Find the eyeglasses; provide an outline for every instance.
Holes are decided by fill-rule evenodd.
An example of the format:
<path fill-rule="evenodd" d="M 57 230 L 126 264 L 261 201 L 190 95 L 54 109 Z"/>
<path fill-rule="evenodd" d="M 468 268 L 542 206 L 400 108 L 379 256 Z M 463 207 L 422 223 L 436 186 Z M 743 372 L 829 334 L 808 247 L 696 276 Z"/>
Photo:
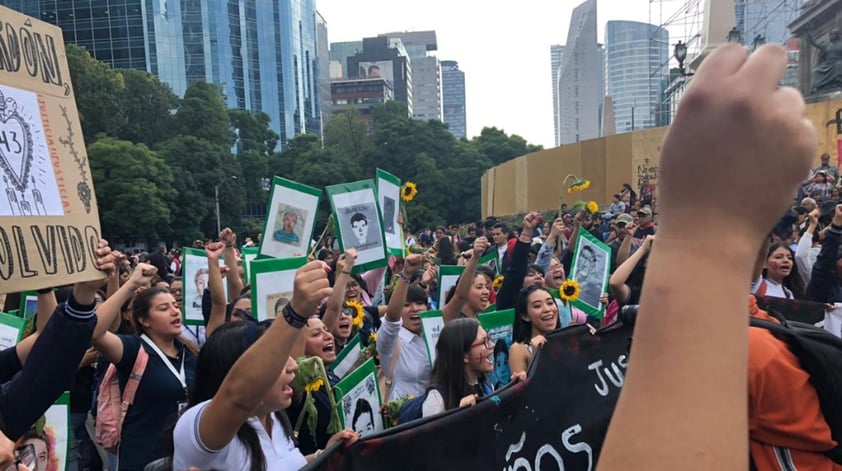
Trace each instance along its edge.
<path fill-rule="evenodd" d="M 183 294 L 183 289 L 181 288 L 169 288 L 170 293 L 173 294 Z"/>
<path fill-rule="evenodd" d="M 14 462 L 6 466 L 3 471 L 17 471 L 21 465 L 34 469 L 36 462 L 36 455 L 34 445 L 28 444 L 20 447 L 16 448 L 14 453 L 16 458 Z"/>
<path fill-rule="evenodd" d="M 348 284 L 347 282 L 345 289 L 348 290 L 357 289 L 359 288 L 359 284 L 355 282 L 349 282 Z"/>
<path fill-rule="evenodd" d="M 471 344 L 470 348 L 472 349 L 475 347 L 482 345 L 486 348 L 489 349 L 493 349 L 495 345 L 494 346 L 494 342 L 490 337 L 486 336 L 485 338 L 479 341 L 472 344 Z"/>

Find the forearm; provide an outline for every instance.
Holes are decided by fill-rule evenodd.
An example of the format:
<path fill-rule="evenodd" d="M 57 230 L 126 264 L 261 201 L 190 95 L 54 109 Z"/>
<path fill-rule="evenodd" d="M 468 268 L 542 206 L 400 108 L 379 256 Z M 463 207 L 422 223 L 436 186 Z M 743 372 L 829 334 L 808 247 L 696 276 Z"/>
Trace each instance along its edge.
<path fill-rule="evenodd" d="M 522 240 L 518 240 L 513 251 L 511 262 L 503 280 L 503 285 L 498 294 L 496 302 L 497 308 L 499 310 L 511 308 L 515 306 L 517 295 L 523 284 L 528 262 L 528 257 L 530 245 Z"/>
<path fill-rule="evenodd" d="M 408 287 L 409 285 L 407 281 L 404 277 L 399 277 L 399 278 L 394 287 L 389 302 L 387 306 L 386 319 L 391 322 L 397 322 L 401 320 L 401 316 L 407 297 Z"/>
<path fill-rule="evenodd" d="M 39 291 L 37 298 L 38 298 L 38 301 L 36 323 L 36 332 L 40 332 L 44 329 L 52 314 L 55 310 L 57 306 L 56 298 L 53 289 L 50 289 L 43 292 Z"/>
<path fill-rule="evenodd" d="M 223 258 L 226 264 L 229 268 L 229 275 L 227 278 L 227 285 L 228 299 L 233 300 L 239 296 L 244 286 L 242 280 L 239 275 L 239 268 L 237 265 L 237 257 L 236 250 L 233 244 L 229 246 L 227 244 L 223 252 Z"/>
<path fill-rule="evenodd" d="M 64 391 L 69 389 L 74 382 L 77 368 L 89 345 L 96 322 L 93 303 L 83 305 L 70 298 L 66 304 L 60 305 L 33 345 L 21 373 L 3 385 L 0 391 L 0 410 L 4 422 L 3 431 L 9 438 L 16 440 L 27 431 Z"/>
<path fill-rule="evenodd" d="M 535 264 L 542 269 L 545 273 L 549 271 L 550 266 L 555 248 L 556 242 L 556 238 L 550 236 L 547 240 L 542 246 L 536 258 Z"/>
<path fill-rule="evenodd" d="M 468 262 L 465 269 L 460 277 L 455 289 L 453 297 L 444 307 L 442 311 L 445 322 L 455 319 L 461 311 L 472 285 L 478 261 L 480 257 L 478 254 L 474 254 Z"/>
<path fill-rule="evenodd" d="M 345 298 L 346 287 L 349 280 L 350 276 L 340 271 L 336 276 L 333 292 L 328 299 L 324 316 L 322 320 L 326 328 L 330 331 L 336 326 Z"/>
<path fill-rule="evenodd" d="M 618 266 L 624 263 L 630 257 L 632 241 L 633 237 L 629 235 L 626 235 L 621 243 L 617 253 L 616 262 Z"/>
<path fill-rule="evenodd" d="M 634 463 L 637 469 L 686 469 L 688 456 L 694 456 L 693 469 L 739 469 L 734 465 L 747 462 L 747 368 L 746 287 L 757 250 L 757 246 L 735 237 L 727 246 L 709 240 L 707 249 L 684 238 L 672 238 L 662 233 L 656 250 L 650 255 L 646 284 L 644 289 L 625 383 L 603 449 L 614 449 L 612 453 L 603 455 L 599 470 L 628 469 L 628 463 Z M 686 287 L 703 285 L 716 294 L 699 303 L 696 294 Z M 674 443 L 676 436 L 694 437 L 685 447 L 662 447 L 661 443 Z M 720 378 L 716 382 L 688 381 L 688 376 Z M 717 432 L 700 434 L 699 429 Z M 717 453 L 706 453 L 710 450 L 721 450 Z"/>
<path fill-rule="evenodd" d="M 96 310 L 97 318 L 97 323 L 92 338 L 97 339 L 104 335 L 106 331 L 116 331 L 115 325 L 119 326 L 121 308 L 132 297 L 139 286 L 132 281 L 130 279 L 112 295 L 98 306 Z"/>
<path fill-rule="evenodd" d="M 623 286 L 647 251 L 644 247 L 641 247 L 630 257 L 621 264 L 618 267 L 609 279 L 609 287 L 613 288 Z"/>

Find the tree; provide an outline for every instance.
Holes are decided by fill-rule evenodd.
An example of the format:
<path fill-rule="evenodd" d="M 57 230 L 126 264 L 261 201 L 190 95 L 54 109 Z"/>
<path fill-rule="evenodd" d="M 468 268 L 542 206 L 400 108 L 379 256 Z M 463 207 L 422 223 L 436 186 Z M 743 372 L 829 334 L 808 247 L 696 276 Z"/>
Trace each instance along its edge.
<path fill-rule="evenodd" d="M 92 143 L 98 134 L 116 135 L 116 131 L 125 124 L 125 116 L 120 101 L 125 86 L 120 75 L 111 70 L 108 65 L 93 58 L 84 48 L 71 44 L 66 44 L 66 53 L 77 107 L 86 144 Z"/>
<path fill-rule="evenodd" d="M 179 109 L 175 116 L 175 129 L 177 135 L 192 136 L 229 149 L 234 145 L 236 137 L 231 128 L 231 124 L 221 91 L 218 86 L 202 82 L 196 82 L 188 87 Z"/>
<path fill-rule="evenodd" d="M 484 127 L 479 136 L 473 138 L 470 142 L 491 161 L 494 166 L 501 164 L 516 157 L 541 150 L 542 146 L 531 145 L 527 143 L 525 139 L 517 135 L 508 136 L 504 131 L 493 127 Z"/>
<path fill-rule="evenodd" d="M 94 183 L 103 235 L 110 240 L 120 240 L 132 245 L 138 241 L 155 242 L 166 233 L 171 219 L 170 207 L 175 197 L 175 192 L 172 186 L 173 177 L 169 167 L 160 157 L 143 145 L 106 137 L 88 146 L 87 151 Z"/>
<path fill-rule="evenodd" d="M 279 137 L 270 126 L 271 119 L 268 114 L 261 112 L 252 112 L 247 110 L 235 109 L 229 109 L 228 113 L 231 129 L 234 129 L 237 137 L 238 147 L 238 152 L 249 151 L 253 151 L 268 156 L 273 152 L 279 141 Z"/>
<path fill-rule="evenodd" d="M 118 103 L 125 117 L 125 121 L 122 126 L 115 130 L 118 138 L 152 146 L 173 136 L 174 130 L 174 119 L 173 112 L 179 107 L 180 99 L 172 91 L 169 86 L 163 83 L 155 76 L 146 72 L 132 69 L 127 69 L 116 72 L 122 79 L 124 86 L 118 96 Z"/>
<path fill-rule="evenodd" d="M 225 159 L 233 159 L 226 149 L 194 136 L 177 136 L 161 144 L 157 152 L 172 169 L 174 180 L 172 184 L 177 193 L 172 206 L 172 217 L 171 230 L 168 236 L 174 240 L 189 240 L 195 237 L 195 233 L 213 234 L 215 230 L 215 199 L 214 188 L 219 185 L 221 202 L 227 193 L 229 184 L 228 168 L 222 164 Z"/>

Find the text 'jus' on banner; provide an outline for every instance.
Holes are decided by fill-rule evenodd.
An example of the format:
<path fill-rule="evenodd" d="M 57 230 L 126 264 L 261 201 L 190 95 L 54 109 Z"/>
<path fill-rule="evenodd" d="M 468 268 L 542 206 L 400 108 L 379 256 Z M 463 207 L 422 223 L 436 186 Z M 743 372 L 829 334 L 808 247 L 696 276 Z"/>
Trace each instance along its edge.
<path fill-rule="evenodd" d="M 0 6 L 0 174 L 0 293 L 16 292 L 91 280 L 103 275 L 95 269 L 95 252 L 100 233 L 96 200 L 62 37 L 62 31 L 56 27 Z"/>
<path fill-rule="evenodd" d="M 599 456 L 610 419 L 624 381 L 632 327 L 618 325 L 592 335 L 587 326 L 575 326 L 549 334 L 530 370 L 528 380 L 501 390 L 472 407 L 457 409 L 441 415 L 412 422 L 359 441 L 348 448 L 333 447 L 304 469 L 327 471 L 365 470 L 370 471 L 399 469 L 405 471 L 439 469 L 478 470 L 535 469 L 556 470 L 594 470 Z"/>

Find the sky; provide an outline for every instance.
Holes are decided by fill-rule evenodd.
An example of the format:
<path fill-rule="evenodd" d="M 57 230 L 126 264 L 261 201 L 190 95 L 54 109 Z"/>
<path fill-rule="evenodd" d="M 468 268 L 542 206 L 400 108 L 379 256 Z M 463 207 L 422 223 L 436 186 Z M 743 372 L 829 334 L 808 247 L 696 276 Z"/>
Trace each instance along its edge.
<path fill-rule="evenodd" d="M 479 134 L 483 127 L 497 127 L 510 134 L 520 135 L 532 144 L 554 147 L 550 45 L 566 43 L 571 13 L 581 0 L 429 0 L 405 2 L 390 0 L 317 0 L 317 8 L 327 22 L 329 42 L 354 41 L 388 32 L 436 30 L 438 49 L 434 54 L 441 60 L 456 60 L 466 77 L 466 101 L 468 138 Z M 605 23 L 610 20 L 628 20 L 664 24 L 685 2 L 672 0 L 598 0 L 598 42 L 603 43 Z"/>

